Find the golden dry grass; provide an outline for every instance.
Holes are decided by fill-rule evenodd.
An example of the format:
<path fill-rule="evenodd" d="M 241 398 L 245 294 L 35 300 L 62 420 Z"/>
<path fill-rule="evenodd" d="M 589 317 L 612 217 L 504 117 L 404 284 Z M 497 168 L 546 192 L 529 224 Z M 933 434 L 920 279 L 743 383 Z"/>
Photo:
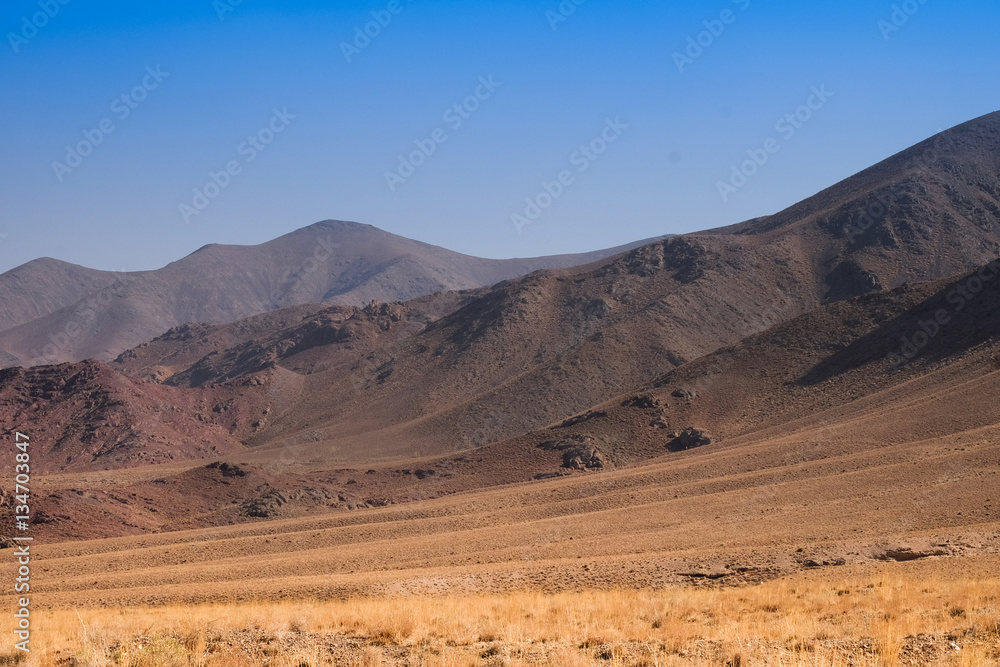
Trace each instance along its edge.
<path fill-rule="evenodd" d="M 913 664 L 958 667 L 1000 664 L 1000 580 L 893 578 L 860 578 L 835 582 L 799 577 L 748 588 L 686 588 L 657 591 L 588 592 L 552 595 L 524 593 L 487 597 L 364 599 L 341 602 L 299 601 L 125 609 L 56 609 L 38 612 L 34 664 L 84 667 L 235 667 L 244 665 L 286 667 L 309 665 L 460 667 L 483 665 L 578 667 L 596 665 L 623 667 L 682 665 L 788 665 L 878 667 Z"/>

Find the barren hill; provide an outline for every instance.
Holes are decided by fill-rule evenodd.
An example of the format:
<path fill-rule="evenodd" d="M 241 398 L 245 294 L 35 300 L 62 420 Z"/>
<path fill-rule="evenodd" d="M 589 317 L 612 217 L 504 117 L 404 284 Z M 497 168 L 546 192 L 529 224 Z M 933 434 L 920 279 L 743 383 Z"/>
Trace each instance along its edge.
<path fill-rule="evenodd" d="M 993 114 L 946 132 L 774 216 L 733 227 L 659 241 L 622 254 L 588 270 L 540 272 L 466 294 L 440 319 L 428 318 L 408 336 L 388 336 L 353 359 L 340 345 L 312 344 L 306 352 L 292 346 L 275 355 L 273 346 L 285 336 L 296 338 L 295 328 L 271 334 L 268 346 L 248 341 L 203 359 L 187 352 L 191 370 L 180 369 L 162 379 L 172 384 L 199 385 L 237 377 L 242 369 L 263 369 L 265 363 L 248 363 L 259 346 L 270 369 L 264 382 L 276 382 L 297 397 L 252 439 L 253 445 L 322 441 L 346 461 L 443 452 L 504 439 L 556 422 L 727 345 L 827 303 L 877 291 L 909 281 L 934 279 L 981 265 L 1000 255 L 997 193 L 1000 182 L 1000 115 Z M 169 341 L 156 341 L 157 356 L 171 355 Z"/>
<path fill-rule="evenodd" d="M 132 466 L 103 479 L 91 496 L 56 494 L 52 515 L 88 517 L 70 532 L 81 537 L 103 520 L 109 531 L 192 527 L 304 512 L 348 511 L 430 498 L 576 471 L 606 471 L 662 459 L 673 476 L 675 458 L 713 454 L 696 460 L 702 484 L 723 469 L 735 477 L 780 465 L 790 443 L 836 431 L 844 440 L 824 443 L 842 473 L 868 474 L 889 464 L 877 449 L 895 445 L 912 455 L 930 438 L 950 446 L 981 431 L 989 446 L 996 415 L 977 398 L 993 392 L 998 283 L 983 266 L 1000 254 L 995 217 L 982 224 L 958 216 L 957 202 L 975 198 L 981 211 L 996 209 L 990 185 L 1000 181 L 990 150 L 996 149 L 995 114 L 944 134 L 940 150 L 926 169 L 910 169 L 915 152 L 904 153 L 771 219 L 647 244 L 590 267 L 543 271 L 464 293 L 446 292 L 409 301 L 356 307 L 298 306 L 223 325 L 179 327 L 122 355 L 113 366 L 90 364 L 81 386 L 75 364 L 3 376 L 4 424 L 46 422 L 45 441 L 59 444 L 43 464 L 59 488 L 95 488 L 86 470 Z M 902 189 L 857 237 L 830 222 L 837 210 L 870 201 L 898 167 Z M 99 501 L 108 485 L 150 501 L 157 514 L 126 499 L 111 511 Z M 204 444 L 172 451 L 164 444 L 188 428 L 199 430 Z M 170 402 L 181 408 L 169 430 L 143 416 Z M 212 494 L 166 506 L 173 499 L 222 475 Z M 930 280 L 955 267 L 983 272 L 907 286 L 907 276 Z M 85 431 L 92 418 L 123 427 L 94 434 Z M 204 466 L 223 457 L 241 472 L 229 474 Z M 225 454 L 205 458 L 211 445 Z"/>
<path fill-rule="evenodd" d="M 749 583 L 803 571 L 853 572 L 875 564 L 921 561 L 926 571 L 997 558 L 1000 409 L 992 399 L 1000 385 L 1000 276 L 988 281 L 960 309 L 948 299 L 983 278 L 977 273 L 834 302 L 691 363 L 563 422 L 501 442 L 453 454 L 352 467 L 329 465 L 321 442 L 224 456 L 222 462 L 123 471 L 119 476 L 61 475 L 48 478 L 52 494 L 44 499 L 45 562 L 53 569 L 48 590 L 61 601 L 82 604 L 270 597 L 293 591 L 324 597 L 591 588 L 658 587 L 689 583 Z M 891 355 L 943 307 L 953 319 L 906 364 L 894 367 Z M 134 538 L 50 545 L 53 537 L 135 534 Z M 688 428 L 707 435 L 708 440 L 685 438 Z M 89 584 L 107 567 L 97 591 Z"/>
<path fill-rule="evenodd" d="M 440 291 L 466 289 L 488 285 L 540 269 L 586 264 L 642 244 L 642 242 L 591 253 L 522 259 L 494 260 L 468 256 L 385 232 L 369 225 L 326 220 L 257 246 L 209 245 L 156 271 L 117 273 L 95 271 L 49 259 L 37 260 L 0 275 L 0 359 L 6 366 L 73 361 L 89 358 L 110 360 L 122 351 L 146 341 L 172 327 L 188 323 L 226 323 L 279 308 L 308 303 L 328 302 L 344 305 L 362 305 L 373 299 L 384 301 L 405 300 Z"/>

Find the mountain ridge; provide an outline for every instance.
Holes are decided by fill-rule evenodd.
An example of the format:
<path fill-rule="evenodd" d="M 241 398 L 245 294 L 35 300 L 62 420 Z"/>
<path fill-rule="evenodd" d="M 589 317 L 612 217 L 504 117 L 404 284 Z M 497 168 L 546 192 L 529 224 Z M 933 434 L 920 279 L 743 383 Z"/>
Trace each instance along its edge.
<path fill-rule="evenodd" d="M 974 140 L 984 125 L 986 138 L 977 140 L 968 165 L 936 162 L 915 183 L 909 170 L 896 174 L 902 186 L 883 212 L 855 241 L 847 239 L 838 213 L 878 200 L 902 158 L 891 158 L 800 208 L 812 213 L 765 229 L 754 224 L 681 236 L 648 244 L 570 274 L 546 270 L 467 293 L 408 337 L 391 339 L 354 357 L 340 345 L 317 345 L 304 352 L 277 353 L 274 341 L 263 347 L 261 363 L 250 363 L 251 341 L 199 361 L 197 375 L 180 369 L 160 378 L 169 384 L 197 386 L 231 380 L 243 369 L 264 367 L 302 386 L 302 397 L 287 413 L 276 413 L 253 441 L 295 443 L 318 436 L 345 452 L 366 449 L 375 436 L 388 444 L 384 456 L 404 456 L 408 450 L 426 453 L 486 444 L 554 423 L 714 351 L 828 303 L 879 292 L 910 281 L 933 280 L 981 266 L 1000 256 L 1000 237 L 996 223 L 982 227 L 957 215 L 950 192 L 976 188 L 985 211 L 991 206 L 989 178 L 1000 184 L 1000 163 L 991 158 L 995 171 L 982 170 L 983 146 L 1000 150 L 997 115 L 972 122 Z M 147 348 L 122 370 L 160 376 L 156 355 L 171 354 L 171 344 Z M 829 202 L 830 192 L 846 192 L 841 202 Z"/>
<path fill-rule="evenodd" d="M 6 365 L 54 363 L 92 358 L 111 360 L 121 352 L 187 322 L 224 323 L 287 306 L 324 302 L 359 306 L 372 300 L 403 301 L 435 292 L 480 287 L 539 270 L 591 263 L 643 243 L 637 242 L 609 249 L 577 254 L 502 260 L 481 259 L 391 234 L 368 224 L 324 220 L 258 245 L 209 244 L 157 270 L 122 273 L 98 271 L 51 259 L 34 260 L 0 275 L 0 358 Z"/>

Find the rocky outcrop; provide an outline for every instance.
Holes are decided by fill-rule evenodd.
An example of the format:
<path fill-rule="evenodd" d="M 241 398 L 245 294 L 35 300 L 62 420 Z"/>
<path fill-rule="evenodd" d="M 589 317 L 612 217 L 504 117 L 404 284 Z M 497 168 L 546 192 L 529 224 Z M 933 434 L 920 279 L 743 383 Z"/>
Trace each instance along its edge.
<path fill-rule="evenodd" d="M 543 442 L 538 447 L 547 451 L 558 451 L 563 453 L 562 467 L 567 470 L 588 471 L 598 471 L 612 466 L 605 454 L 594 444 L 593 438 L 586 435 L 570 439 Z"/>
<path fill-rule="evenodd" d="M 631 407 L 639 409 L 651 409 L 659 407 L 658 400 L 647 394 L 641 394 L 627 399 L 621 403 L 622 407 Z"/>
<path fill-rule="evenodd" d="M 681 431 L 672 433 L 671 438 L 667 445 L 668 449 L 673 452 L 679 452 L 707 445 L 712 443 L 712 437 L 706 432 L 696 428 L 689 427 Z"/>

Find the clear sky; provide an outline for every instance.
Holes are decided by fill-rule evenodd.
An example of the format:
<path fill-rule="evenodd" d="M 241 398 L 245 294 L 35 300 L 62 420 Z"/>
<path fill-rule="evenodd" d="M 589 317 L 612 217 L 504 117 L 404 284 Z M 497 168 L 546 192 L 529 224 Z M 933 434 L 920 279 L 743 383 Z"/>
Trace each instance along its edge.
<path fill-rule="evenodd" d="M 0 271 L 44 255 L 99 269 L 155 269 L 208 243 L 256 244 L 325 218 L 352 220 L 470 254 L 509 257 L 591 250 L 661 234 L 694 231 L 773 213 L 943 129 L 1000 108 L 1000 61 L 996 41 L 1000 7 L 994 0 L 867 2 L 564 0 L 489 1 L 379 0 L 326 2 L 261 0 L 5 0 L 0 7 Z M 719 181 L 730 181 L 733 167 L 760 153 L 769 138 L 776 149 L 739 187 L 720 195 Z M 800 119 L 778 126 L 780 118 L 798 112 Z"/>

